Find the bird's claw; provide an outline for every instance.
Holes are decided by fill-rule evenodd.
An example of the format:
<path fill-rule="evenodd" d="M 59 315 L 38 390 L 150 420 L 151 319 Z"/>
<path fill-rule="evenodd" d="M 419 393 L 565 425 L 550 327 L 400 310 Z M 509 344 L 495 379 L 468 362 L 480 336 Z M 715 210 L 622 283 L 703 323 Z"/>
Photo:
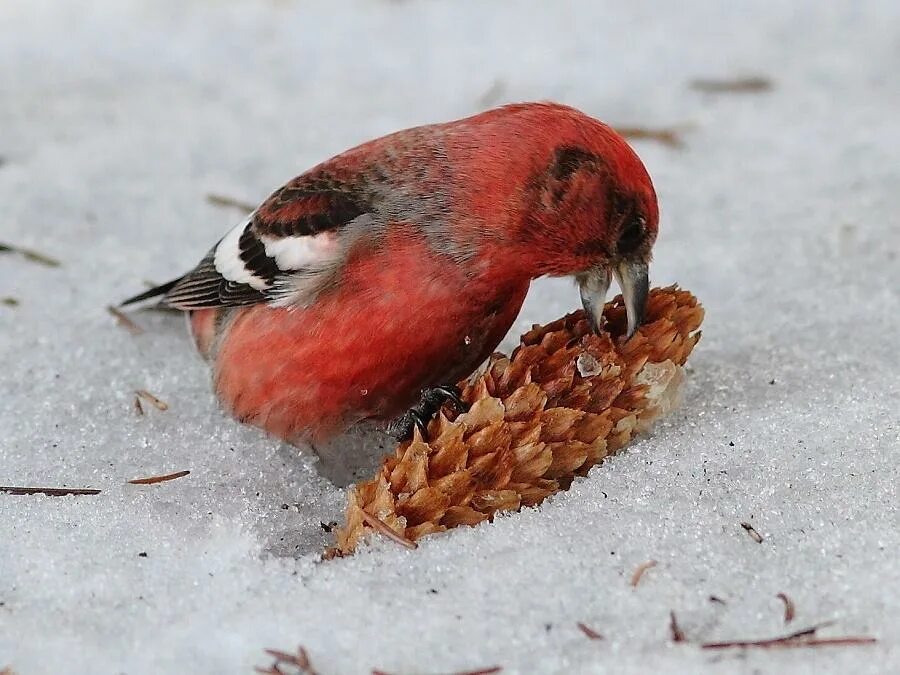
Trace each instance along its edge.
<path fill-rule="evenodd" d="M 432 416 L 447 402 L 451 403 L 456 410 L 461 412 L 466 411 L 468 407 L 461 398 L 461 393 L 458 387 L 454 385 L 444 385 L 424 390 L 421 395 L 420 410 L 427 406 L 434 407 L 428 416 Z"/>
<path fill-rule="evenodd" d="M 455 385 L 444 385 L 423 390 L 419 402 L 409 410 L 391 423 L 388 430 L 399 442 L 408 440 L 412 437 L 414 428 L 418 428 L 422 436 L 426 434 L 428 423 L 445 403 L 450 403 L 459 412 L 466 412 L 469 406 L 462 400 L 460 390 Z"/>

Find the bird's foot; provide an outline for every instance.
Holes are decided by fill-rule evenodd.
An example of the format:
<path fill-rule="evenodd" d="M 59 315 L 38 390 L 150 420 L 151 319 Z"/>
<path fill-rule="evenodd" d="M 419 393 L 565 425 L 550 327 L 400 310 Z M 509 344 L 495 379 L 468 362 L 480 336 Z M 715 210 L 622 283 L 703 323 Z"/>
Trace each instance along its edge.
<path fill-rule="evenodd" d="M 455 385 L 445 385 L 423 390 L 419 402 L 408 411 L 390 423 L 387 430 L 400 442 L 410 439 L 416 427 L 425 436 L 428 423 L 445 403 L 451 403 L 458 412 L 466 412 L 469 406 L 462 400 L 460 390 Z"/>

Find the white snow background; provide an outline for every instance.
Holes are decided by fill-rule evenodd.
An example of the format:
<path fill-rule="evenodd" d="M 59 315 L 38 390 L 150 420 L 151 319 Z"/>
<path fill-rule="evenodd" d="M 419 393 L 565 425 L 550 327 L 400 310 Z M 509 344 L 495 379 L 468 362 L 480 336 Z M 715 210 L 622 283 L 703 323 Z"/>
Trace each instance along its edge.
<path fill-rule="evenodd" d="M 0 3 L 0 241 L 39 250 L 62 261 L 58 269 L 0 253 L 0 295 L 21 301 L 0 310 L 0 485 L 96 486 L 96 497 L 0 496 L 0 662 L 19 673 L 247 673 L 271 662 L 261 650 L 305 645 L 320 673 L 440 673 L 502 665 L 505 673 L 900 673 L 900 368 L 900 2 L 393 2 L 21 0 Z M 136 314 L 146 333 L 134 337 L 114 323 L 105 306 L 190 268 L 241 213 L 206 202 L 209 191 L 257 202 L 290 177 L 347 147 L 399 128 L 464 116 L 501 102 L 557 99 L 619 126 L 684 127 L 682 150 L 635 140 L 659 192 L 663 219 L 651 274 L 656 285 L 677 282 L 700 297 L 707 310 L 703 339 L 692 357 L 684 406 L 650 434 L 541 507 L 423 540 L 415 552 L 384 541 L 348 560 L 316 562 L 329 537 L 319 525 L 341 517 L 345 494 L 318 473 L 315 460 L 223 416 L 210 393 L 208 374 L 175 315 Z M 770 637 L 825 620 L 822 636 L 873 635 L 874 646 L 716 652 L 700 650 L 700 641 Z M 555 318 L 579 304 L 570 281 L 537 282 L 506 346 L 531 323 Z M 709 94 L 691 88 L 691 79 L 770 77 L 770 92 Z M 133 391 L 152 390 L 172 407 L 135 415 Z M 185 469 L 190 476 L 141 488 L 125 480 Z M 674 609 L 690 643 L 671 642 L 668 613 Z M 633 570 L 648 558 L 659 561 L 635 589 L 628 584 Z M 779 591 L 795 599 L 798 618 L 785 627 Z M 575 624 L 582 621 L 606 637 L 589 641 Z M 759 545 L 739 525 L 748 520 L 765 538 Z"/>

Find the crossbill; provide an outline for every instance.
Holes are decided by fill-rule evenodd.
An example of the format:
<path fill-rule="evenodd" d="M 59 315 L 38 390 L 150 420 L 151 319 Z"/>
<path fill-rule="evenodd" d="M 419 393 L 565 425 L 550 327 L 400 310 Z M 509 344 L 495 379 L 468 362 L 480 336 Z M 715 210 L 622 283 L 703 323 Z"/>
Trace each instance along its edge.
<path fill-rule="evenodd" d="M 630 335 L 642 321 L 648 287 L 648 266 L 657 232 L 658 205 L 651 179 L 637 155 L 611 127 L 570 107 L 551 103 L 508 105 L 459 120 L 403 130 L 365 143 L 319 164 L 276 190 L 251 214 L 219 240 L 195 268 L 175 280 L 130 299 L 124 305 L 162 295 L 162 303 L 187 313 L 195 345 L 212 367 L 214 388 L 223 407 L 238 419 L 291 442 L 328 439 L 362 421 L 384 422 L 403 435 L 422 420 L 423 407 L 453 393 L 446 387 L 469 375 L 491 354 L 513 324 L 533 279 L 544 276 L 574 276 L 592 328 L 599 329 L 603 304 L 613 275 L 625 295 Z"/>

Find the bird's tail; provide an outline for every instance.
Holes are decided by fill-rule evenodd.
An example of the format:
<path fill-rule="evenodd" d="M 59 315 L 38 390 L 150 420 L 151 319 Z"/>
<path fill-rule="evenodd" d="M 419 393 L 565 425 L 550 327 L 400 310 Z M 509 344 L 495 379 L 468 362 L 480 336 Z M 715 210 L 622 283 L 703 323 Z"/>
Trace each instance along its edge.
<path fill-rule="evenodd" d="M 182 278 L 180 277 L 161 285 L 157 286 L 135 296 L 125 300 L 119 304 L 121 306 L 125 306 L 134 304 L 153 298 L 167 294 Z"/>

